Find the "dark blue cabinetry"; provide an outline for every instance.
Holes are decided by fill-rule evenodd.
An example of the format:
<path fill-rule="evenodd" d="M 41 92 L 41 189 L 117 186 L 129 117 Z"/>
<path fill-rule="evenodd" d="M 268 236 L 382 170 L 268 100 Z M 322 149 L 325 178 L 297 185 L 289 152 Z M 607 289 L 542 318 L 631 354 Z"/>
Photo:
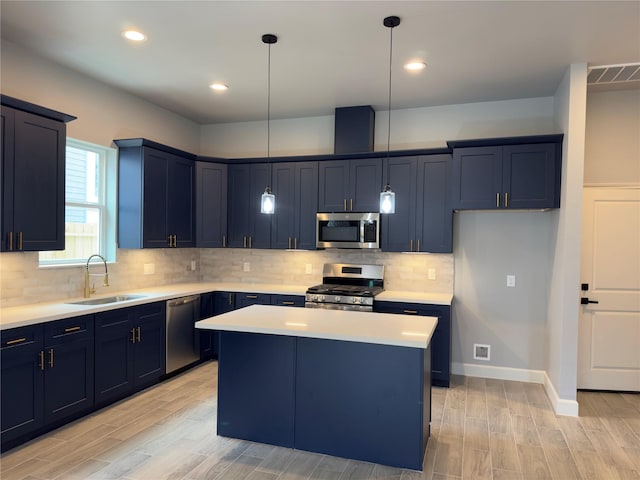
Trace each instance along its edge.
<path fill-rule="evenodd" d="M 287 306 L 294 307 L 305 307 L 305 297 L 300 295 L 271 295 L 271 305 Z"/>
<path fill-rule="evenodd" d="M 450 311 L 451 307 L 447 305 L 439 305 L 375 301 L 374 306 L 374 312 L 398 314 L 429 316 L 438 317 L 438 322 L 430 344 L 432 358 L 431 361 L 431 377 L 432 385 L 436 386 L 449 387 L 450 383 L 451 367 L 451 315 Z"/>
<path fill-rule="evenodd" d="M 228 166 L 228 189 L 229 195 L 227 205 L 228 246 L 234 248 L 269 248 L 271 232 L 271 215 L 261 214 L 260 209 L 261 196 L 266 187 L 270 185 L 270 164 L 241 164 Z M 276 210 L 278 207 L 278 200 L 276 196 Z"/>
<path fill-rule="evenodd" d="M 8 448 L 45 430 L 47 426 L 56 426 L 93 408 L 93 316 L 83 316 L 58 321 L 2 331 L 1 336 L 1 369 L 0 378 L 2 386 L 1 421 L 2 449 Z"/>
<path fill-rule="evenodd" d="M 241 308 L 256 304 L 268 305 L 271 304 L 271 295 L 267 294 L 249 293 L 236 293 L 235 296 L 235 309 Z"/>
<path fill-rule="evenodd" d="M 137 389 L 154 383 L 164 375 L 166 358 L 165 325 L 165 303 L 160 302 L 99 313 L 95 315 L 95 403 L 104 404 L 122 398 Z"/>
<path fill-rule="evenodd" d="M 461 210 L 468 209 L 535 209 L 558 208 L 560 204 L 561 143 L 532 143 L 528 144 L 495 145 L 454 148 L 453 153 L 453 208 Z"/>
<path fill-rule="evenodd" d="M 119 147 L 118 186 L 118 244 L 120 248 L 142 248 L 191 247 L 195 246 L 195 215 L 194 202 L 195 164 L 192 158 L 178 155 L 176 150 L 171 152 L 151 146 L 152 142 L 141 139 L 114 141 Z"/>
<path fill-rule="evenodd" d="M 65 164 L 66 122 L 76 118 L 2 96 L 1 119 L 1 155 L 0 182 L 2 190 L 2 240 L 0 244 L 0 251 L 32 251 L 65 250 Z M 33 108 L 48 117 L 30 112 Z M 12 108 L 7 103 L 16 107 Z"/>
<path fill-rule="evenodd" d="M 382 186 L 382 158 L 369 158 L 367 159 L 360 159 L 325 161 L 319 163 L 318 212 L 341 212 L 345 211 L 364 212 L 379 212 L 379 197 Z"/>
<path fill-rule="evenodd" d="M 227 165 L 205 162 L 196 162 L 196 247 L 205 248 L 226 247 L 227 225 Z"/>
<path fill-rule="evenodd" d="M 452 223 L 453 213 L 450 200 L 451 156 L 447 154 L 411 157 L 394 157 L 384 160 L 385 184 L 390 184 L 396 193 L 396 210 L 394 215 L 382 215 L 381 247 L 385 251 L 447 253 L 452 252 Z"/>
<path fill-rule="evenodd" d="M 272 168 L 272 188 L 276 196 L 276 209 L 272 219 L 271 234 L 271 248 L 286 249 L 316 249 L 315 215 L 318 210 L 318 162 L 284 162 L 274 164 Z"/>

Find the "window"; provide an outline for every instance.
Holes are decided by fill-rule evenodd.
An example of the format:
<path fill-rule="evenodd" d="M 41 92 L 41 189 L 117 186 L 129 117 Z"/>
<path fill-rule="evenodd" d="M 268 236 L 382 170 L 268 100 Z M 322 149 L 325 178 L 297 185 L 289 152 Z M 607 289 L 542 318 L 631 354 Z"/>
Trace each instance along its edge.
<path fill-rule="evenodd" d="M 40 252 L 39 259 L 40 266 L 62 265 L 84 263 L 90 255 L 98 253 L 110 261 L 115 261 L 115 197 L 116 193 L 115 176 L 115 150 L 101 146 L 67 138 L 66 153 L 65 206 L 65 250 Z"/>

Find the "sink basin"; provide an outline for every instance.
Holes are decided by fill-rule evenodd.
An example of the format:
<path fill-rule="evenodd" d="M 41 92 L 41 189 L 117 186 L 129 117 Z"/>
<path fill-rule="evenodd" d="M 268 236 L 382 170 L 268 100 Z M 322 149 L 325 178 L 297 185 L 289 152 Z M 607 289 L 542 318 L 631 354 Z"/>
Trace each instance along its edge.
<path fill-rule="evenodd" d="M 68 304 L 79 305 L 98 305 L 114 303 L 137 299 L 146 297 L 143 295 L 118 295 L 116 296 L 100 298 L 90 299 L 74 302 L 68 302 Z"/>

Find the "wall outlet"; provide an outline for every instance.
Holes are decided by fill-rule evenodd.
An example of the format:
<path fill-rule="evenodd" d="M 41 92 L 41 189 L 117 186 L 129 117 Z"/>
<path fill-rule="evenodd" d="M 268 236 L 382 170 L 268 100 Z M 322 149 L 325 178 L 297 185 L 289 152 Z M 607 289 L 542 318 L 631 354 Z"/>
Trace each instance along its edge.
<path fill-rule="evenodd" d="M 190 266 L 192 271 L 195 271 L 196 269 L 196 261 L 194 260 L 192 260 Z"/>
<path fill-rule="evenodd" d="M 244 262 L 243 265 L 243 271 L 246 272 L 250 272 L 250 262 Z"/>
<path fill-rule="evenodd" d="M 312 264 L 308 263 L 305 266 L 305 273 L 308 274 L 312 274 Z"/>
<path fill-rule="evenodd" d="M 509 287 L 515 287 L 516 285 L 516 279 L 515 275 L 507 275 L 506 278 L 506 286 Z"/>
<path fill-rule="evenodd" d="M 490 361 L 490 354 L 491 346 L 482 344 L 474 344 L 474 348 L 473 357 L 474 360 L 479 360 Z"/>
<path fill-rule="evenodd" d="M 143 273 L 145 275 L 151 275 L 155 274 L 155 264 L 151 263 L 147 263 L 149 264 L 144 264 L 144 268 Z"/>
<path fill-rule="evenodd" d="M 429 268 L 428 271 L 428 280 L 436 280 L 436 269 L 434 268 Z"/>

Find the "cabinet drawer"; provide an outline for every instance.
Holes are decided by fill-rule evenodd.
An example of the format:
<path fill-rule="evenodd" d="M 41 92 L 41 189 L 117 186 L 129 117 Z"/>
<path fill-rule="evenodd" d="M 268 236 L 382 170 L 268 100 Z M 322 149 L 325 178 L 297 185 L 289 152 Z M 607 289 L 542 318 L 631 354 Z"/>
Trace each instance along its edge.
<path fill-rule="evenodd" d="M 41 343 L 43 338 L 42 329 L 42 325 L 36 325 L 32 326 L 28 326 L 0 331 L 0 347 L 2 350 L 11 348 L 15 348 L 23 346 L 32 345 L 35 343 Z"/>
<path fill-rule="evenodd" d="M 44 325 L 45 329 L 45 343 L 49 344 L 53 342 L 64 341 L 73 341 L 77 339 L 81 339 L 88 338 L 93 336 L 93 315 L 84 315 L 86 316 L 74 317 L 53 322 L 49 322 Z"/>
<path fill-rule="evenodd" d="M 300 307 L 304 307 L 305 301 L 304 296 L 296 295 L 271 295 L 271 304 L 274 305 L 283 306 Z"/>

